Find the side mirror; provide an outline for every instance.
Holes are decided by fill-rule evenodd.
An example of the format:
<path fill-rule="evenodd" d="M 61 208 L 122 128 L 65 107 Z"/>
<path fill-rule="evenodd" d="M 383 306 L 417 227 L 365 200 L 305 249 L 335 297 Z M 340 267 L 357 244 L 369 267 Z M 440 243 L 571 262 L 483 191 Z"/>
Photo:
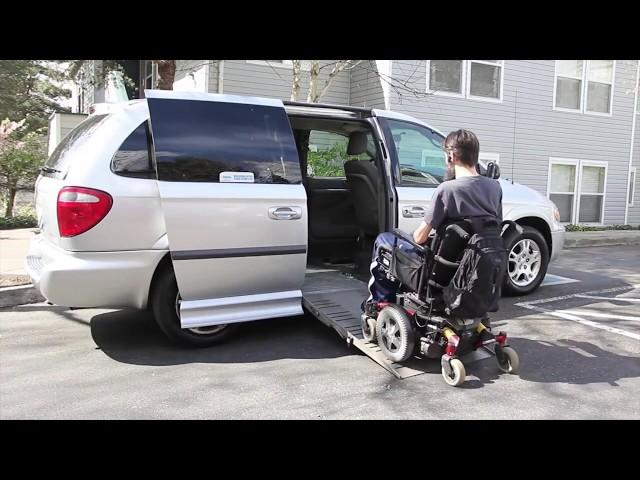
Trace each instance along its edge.
<path fill-rule="evenodd" d="M 500 177 L 500 170 L 499 165 L 492 162 L 489 162 L 487 166 L 486 172 L 485 174 L 488 178 L 499 179 Z"/>

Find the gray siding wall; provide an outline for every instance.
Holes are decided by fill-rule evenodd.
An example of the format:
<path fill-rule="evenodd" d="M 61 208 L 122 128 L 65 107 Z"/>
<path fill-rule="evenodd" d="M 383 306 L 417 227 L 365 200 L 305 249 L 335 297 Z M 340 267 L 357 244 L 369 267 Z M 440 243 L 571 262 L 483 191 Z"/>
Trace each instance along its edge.
<path fill-rule="evenodd" d="M 218 84 L 219 60 L 215 60 L 213 61 L 209 61 L 209 74 L 208 89 L 209 93 L 218 93 Z"/>
<path fill-rule="evenodd" d="M 60 133 L 60 141 L 64 139 L 72 130 L 86 119 L 88 115 L 70 114 L 61 114 Z"/>
<path fill-rule="evenodd" d="M 351 71 L 350 98 L 350 104 L 354 106 L 359 106 L 385 109 L 385 104 L 383 90 L 380 78 L 377 73 L 377 68 L 374 60 L 365 60 Z"/>
<path fill-rule="evenodd" d="M 609 117 L 553 111 L 553 98 L 555 62 L 544 60 L 527 61 L 505 61 L 503 102 L 498 103 L 433 95 L 423 98 L 416 98 L 411 95 L 399 95 L 392 89 L 390 93 L 390 108 L 419 118 L 445 133 L 460 128 L 468 128 L 478 135 L 483 153 L 499 153 L 503 177 L 531 187 L 546 195 L 548 175 L 549 157 L 557 157 L 608 162 L 604 223 L 610 224 L 623 223 L 624 218 L 631 129 L 637 61 L 617 61 L 614 82 L 613 115 Z M 393 79 L 406 81 L 415 89 L 426 91 L 426 61 L 393 61 Z"/>
<path fill-rule="evenodd" d="M 628 208 L 628 223 L 633 225 L 636 224 L 640 224 L 640 145 L 640 94 L 638 94 L 639 100 L 638 112 L 636 118 L 634 145 L 632 166 L 636 168 L 635 189 L 634 205 Z"/>
<path fill-rule="evenodd" d="M 223 93 L 227 94 L 248 95 L 277 98 L 289 100 L 291 95 L 292 77 L 292 69 L 288 67 L 267 65 L 250 63 L 245 60 L 224 60 L 224 80 Z M 349 104 L 350 86 L 350 79 L 349 72 L 341 72 L 331 86 L 326 95 L 321 98 L 321 103 Z M 299 101 L 306 101 L 309 81 L 308 72 L 303 70 L 301 74 L 301 88 Z M 321 69 L 319 89 L 321 89 L 328 75 L 330 68 Z M 215 82 L 210 82 L 210 88 L 217 86 L 217 74 Z M 321 66 L 328 63 L 333 61 L 321 61 Z"/>

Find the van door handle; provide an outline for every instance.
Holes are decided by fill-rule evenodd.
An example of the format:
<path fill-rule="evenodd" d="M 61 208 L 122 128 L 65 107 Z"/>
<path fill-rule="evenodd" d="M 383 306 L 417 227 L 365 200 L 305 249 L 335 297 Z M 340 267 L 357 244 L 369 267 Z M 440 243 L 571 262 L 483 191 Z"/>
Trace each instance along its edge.
<path fill-rule="evenodd" d="M 425 213 L 425 211 L 424 207 L 418 206 L 406 206 L 401 209 L 403 210 L 402 211 L 403 217 L 408 218 L 416 218 L 423 217 Z"/>
<path fill-rule="evenodd" d="M 270 207 L 268 210 L 269 218 L 276 220 L 291 220 L 300 219 L 302 216 L 302 207 L 292 207 L 286 206 L 284 207 Z"/>

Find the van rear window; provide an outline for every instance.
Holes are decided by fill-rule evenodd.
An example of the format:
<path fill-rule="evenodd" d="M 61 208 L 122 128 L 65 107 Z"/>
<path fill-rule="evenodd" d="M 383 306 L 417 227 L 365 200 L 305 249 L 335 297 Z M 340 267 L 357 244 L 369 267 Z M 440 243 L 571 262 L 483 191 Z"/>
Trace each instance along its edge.
<path fill-rule="evenodd" d="M 61 178 L 65 176 L 70 166 L 71 155 L 68 155 L 70 151 L 80 144 L 87 141 L 100 124 L 110 115 L 103 114 L 89 117 L 75 128 L 60 142 L 46 162 L 41 175 Z"/>

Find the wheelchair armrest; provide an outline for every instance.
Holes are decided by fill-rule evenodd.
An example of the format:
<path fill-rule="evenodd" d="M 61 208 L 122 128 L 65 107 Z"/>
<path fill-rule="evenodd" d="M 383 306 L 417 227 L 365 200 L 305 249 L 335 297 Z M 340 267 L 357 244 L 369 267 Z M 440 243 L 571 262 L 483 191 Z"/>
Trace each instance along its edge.
<path fill-rule="evenodd" d="M 412 237 L 406 233 L 398 229 L 392 229 L 391 232 L 395 236 L 400 238 L 410 244 L 420 252 L 425 254 L 426 250 L 425 247 L 415 243 Z"/>
<path fill-rule="evenodd" d="M 503 229 L 505 225 L 508 225 L 516 229 L 516 232 L 517 230 L 519 234 L 523 234 L 523 229 L 520 225 L 513 221 L 509 220 L 504 220 L 501 224 L 501 230 Z"/>
<path fill-rule="evenodd" d="M 435 255 L 434 259 L 438 262 L 447 267 L 454 268 L 458 268 L 460 264 L 460 262 L 454 262 L 447 260 L 443 258 L 438 255 Z"/>
<path fill-rule="evenodd" d="M 458 225 L 454 224 L 450 224 L 445 228 L 445 232 L 449 230 L 455 231 L 458 236 L 459 236 L 463 239 L 466 240 L 470 237 L 469 233 L 464 230 L 463 228 Z"/>

